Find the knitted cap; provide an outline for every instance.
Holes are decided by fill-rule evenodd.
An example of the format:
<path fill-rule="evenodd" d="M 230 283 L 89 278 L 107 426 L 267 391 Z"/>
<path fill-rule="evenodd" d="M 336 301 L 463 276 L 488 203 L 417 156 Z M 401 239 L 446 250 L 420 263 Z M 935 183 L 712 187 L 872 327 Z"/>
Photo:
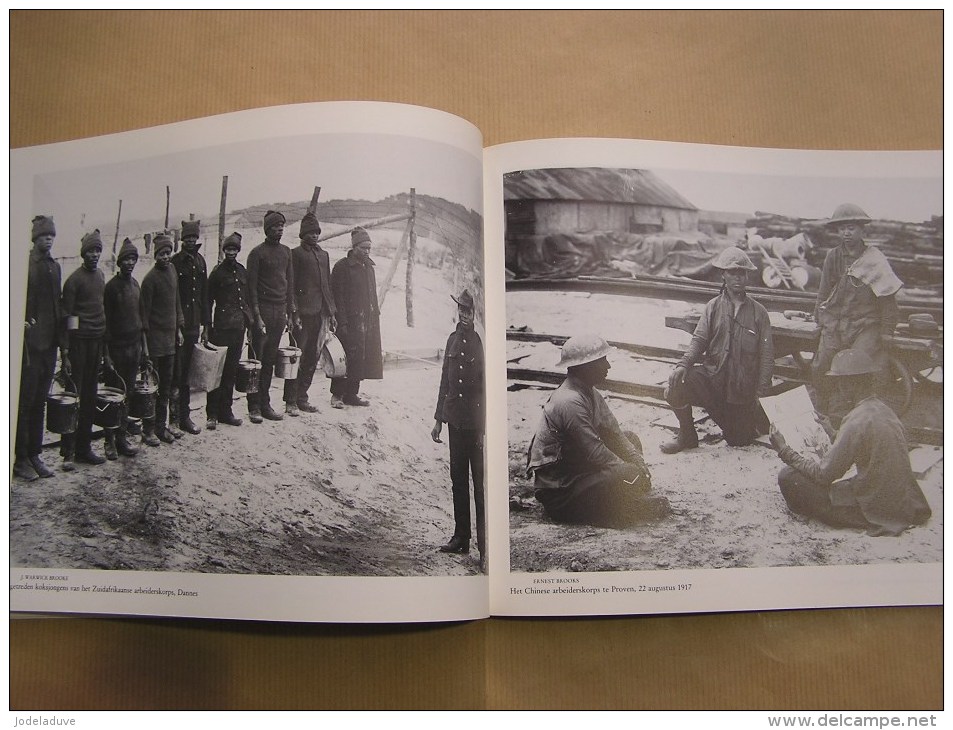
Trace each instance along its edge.
<path fill-rule="evenodd" d="M 265 231 L 278 224 L 284 224 L 286 221 L 285 216 L 280 212 L 269 210 L 265 215 L 263 221 L 263 227 Z"/>
<path fill-rule="evenodd" d="M 234 232 L 225 238 L 222 245 L 222 249 L 234 248 L 241 251 L 241 246 L 242 238 L 241 234 L 237 232 Z"/>
<path fill-rule="evenodd" d="M 304 217 L 301 222 L 299 236 L 299 238 L 303 238 L 310 233 L 321 234 L 321 227 L 314 213 L 309 211 Z"/>
<path fill-rule="evenodd" d="M 31 240 L 35 241 L 39 237 L 45 235 L 51 235 L 55 237 L 56 233 L 52 217 L 37 215 L 32 222 L 32 236 Z"/>
<path fill-rule="evenodd" d="M 193 236 L 197 239 L 200 235 L 200 221 L 181 221 L 181 238 L 184 239 Z"/>
<path fill-rule="evenodd" d="M 139 254 L 136 247 L 128 237 L 124 239 L 124 240 L 117 256 L 117 262 L 122 261 L 125 257 L 131 257 L 138 259 Z"/>
<path fill-rule="evenodd" d="M 372 243 L 369 235 L 365 229 L 359 227 L 352 230 L 351 235 L 351 242 L 352 248 L 362 243 Z"/>
<path fill-rule="evenodd" d="M 163 232 L 158 234 L 154 237 L 153 244 L 154 256 L 157 256 L 162 250 L 167 249 L 171 251 L 173 247 L 173 242 L 171 236 L 167 233 Z"/>
<path fill-rule="evenodd" d="M 99 229 L 94 230 L 94 231 L 83 236 L 81 240 L 81 255 L 94 248 L 99 248 L 101 251 L 103 247 Z"/>

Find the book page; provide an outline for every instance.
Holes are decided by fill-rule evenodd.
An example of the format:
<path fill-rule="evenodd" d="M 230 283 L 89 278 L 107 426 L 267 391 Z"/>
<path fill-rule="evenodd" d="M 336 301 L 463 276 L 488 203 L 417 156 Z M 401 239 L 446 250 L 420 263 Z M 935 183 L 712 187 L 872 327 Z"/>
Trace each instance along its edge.
<path fill-rule="evenodd" d="M 39 424 L 37 453 L 53 475 L 34 479 L 18 457 L 10 492 L 11 607 L 14 611 L 157 615 L 293 621 L 376 622 L 458 620 L 488 616 L 486 583 L 474 534 L 469 554 L 439 552 L 455 532 L 447 437 L 432 438 L 445 344 L 457 326 L 459 297 L 467 290 L 474 301 L 474 332 L 484 334 L 481 135 L 471 124 L 443 112 L 396 104 L 346 102 L 266 108 L 98 138 L 11 151 L 11 294 L 11 450 L 28 458 L 33 447 L 15 443 L 18 384 L 29 381 L 33 398 L 20 408 L 20 424 Z M 132 277 L 150 297 L 150 369 L 139 368 L 118 388 L 130 407 L 131 424 L 104 399 L 84 439 L 76 399 L 61 398 L 42 420 L 47 391 L 35 384 L 48 356 L 61 368 L 54 343 L 38 355 L 22 345 L 25 325 L 38 335 L 45 315 L 24 319 L 31 241 L 37 233 L 34 216 L 51 216 L 56 229 L 51 256 L 61 269 L 62 287 L 84 264 L 82 239 L 98 228 L 102 251 L 97 266 L 108 283 L 120 277 L 116 259 L 130 245 L 139 253 Z M 240 252 L 228 273 L 238 324 L 221 319 L 221 296 L 208 328 L 210 340 L 237 335 L 234 388 L 212 404 L 206 392 L 192 391 L 184 406 L 176 396 L 175 348 L 155 333 L 167 325 L 171 344 L 175 325 L 155 303 L 169 285 L 145 280 L 160 265 L 167 232 L 176 257 L 184 251 L 185 230 L 195 228 L 209 276 L 224 256 L 222 241 L 240 235 Z M 69 339 L 72 370 L 95 374 L 103 346 L 95 290 L 76 286 L 85 299 Z M 85 462 L 103 457 L 107 430 L 120 428 L 138 453 L 97 465 Z M 260 351 L 249 350 L 241 309 L 254 284 L 259 311 L 248 316 Z M 249 259 L 266 240 L 266 219 L 284 223 L 277 245 L 262 250 L 253 271 Z M 288 332 L 289 256 L 297 273 L 292 340 Z M 185 428 L 183 410 L 200 433 L 168 434 L 164 397 L 171 403 L 170 425 Z M 64 431 L 75 439 L 74 469 L 66 472 L 61 447 Z M 300 268 L 294 253 L 317 227 L 317 242 L 309 238 L 310 269 Z M 134 328 L 134 305 L 125 300 L 113 326 Z M 54 382 L 49 392 L 77 391 L 96 394 L 97 386 Z M 38 291 L 44 313 L 55 300 L 47 277 Z M 194 299 L 179 304 L 195 314 L 206 304 L 193 285 Z M 317 360 L 334 326 L 339 344 Z M 370 260 L 351 265 L 368 239 Z M 297 382 L 307 369 L 315 369 L 310 388 Z M 178 321 L 195 339 L 200 326 Z M 342 385 L 335 403 L 329 374 Z M 278 419 L 259 417 L 269 405 Z M 327 315 L 337 299 L 336 322 Z"/>
<path fill-rule="evenodd" d="M 559 139 L 491 146 L 485 154 L 488 272 L 489 390 L 495 394 L 487 442 L 491 453 L 508 455 L 490 462 L 491 608 L 494 615 L 544 616 L 691 612 L 939 603 L 942 583 L 942 466 L 916 474 L 933 516 L 896 537 L 869 537 L 863 529 L 835 527 L 788 507 L 777 480 L 784 465 L 768 445 L 751 440 L 768 422 L 743 405 L 768 328 L 773 340 L 773 385 L 779 388 L 808 383 L 819 334 L 811 323 L 826 253 L 842 243 L 826 223 L 841 204 L 852 203 L 866 211 L 865 245 L 879 246 L 905 284 L 897 299 L 900 314 L 883 397 L 900 415 L 912 443 L 943 444 L 936 323 L 942 322 L 942 170 L 940 153 L 829 152 L 752 149 L 624 140 Z M 708 335 L 722 338 L 673 381 L 706 307 L 729 301 L 735 286 L 715 264 L 727 248 L 735 246 L 751 265 L 741 294 L 769 310 L 768 323 L 751 305 L 721 304 L 717 316 L 739 329 Z M 604 354 L 608 372 L 596 374 L 595 392 L 569 381 L 566 362 L 579 363 Z M 636 460 L 626 450 L 640 447 L 652 488 L 626 492 Z M 932 317 L 932 329 L 911 325 L 913 314 Z M 590 343 L 585 351 L 562 349 L 569 338 Z M 623 462 L 612 480 L 601 471 Z M 581 424 L 595 424 L 583 442 Z"/>

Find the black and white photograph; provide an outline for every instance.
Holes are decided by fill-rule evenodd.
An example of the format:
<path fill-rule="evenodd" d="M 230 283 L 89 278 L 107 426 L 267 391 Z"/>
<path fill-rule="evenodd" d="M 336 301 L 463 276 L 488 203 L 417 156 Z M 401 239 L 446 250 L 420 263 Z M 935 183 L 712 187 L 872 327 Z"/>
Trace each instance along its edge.
<path fill-rule="evenodd" d="M 29 181 L 30 217 L 13 225 L 26 298 L 11 304 L 12 322 L 25 310 L 10 506 L 10 565 L 24 568 L 278 576 L 471 577 L 486 572 L 483 503 L 484 322 L 481 163 L 479 153 L 428 136 L 348 131 L 338 120 L 334 130 L 164 150 L 160 141 L 143 137 L 143 153 L 99 164 L 48 166 Z M 384 130 L 388 105 L 355 105 L 354 118 L 374 114 Z"/>
<path fill-rule="evenodd" d="M 942 179 L 931 172 L 901 174 L 873 159 L 848 158 L 823 175 L 810 173 L 810 164 L 764 173 L 692 166 L 690 154 L 676 167 L 573 166 L 518 169 L 502 175 L 505 257 L 509 560 L 511 574 L 931 564 L 942 562 L 942 434 L 943 228 Z"/>

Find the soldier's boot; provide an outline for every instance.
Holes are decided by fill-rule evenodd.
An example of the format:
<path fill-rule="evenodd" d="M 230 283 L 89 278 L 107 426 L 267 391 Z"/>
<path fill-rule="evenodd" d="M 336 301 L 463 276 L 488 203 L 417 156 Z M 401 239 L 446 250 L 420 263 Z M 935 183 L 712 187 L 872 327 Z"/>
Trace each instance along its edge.
<path fill-rule="evenodd" d="M 138 448 L 132 444 L 131 444 L 125 431 L 121 431 L 117 434 L 116 441 L 116 447 L 119 455 L 126 457 L 134 457 L 138 452 Z"/>
<path fill-rule="evenodd" d="M 115 429 L 104 429 L 104 452 L 107 460 L 113 461 L 118 459 L 118 453 L 116 445 L 116 436 Z"/>
<path fill-rule="evenodd" d="M 691 411 L 691 406 L 687 406 L 682 408 L 673 408 L 679 423 L 679 432 L 677 436 L 674 440 L 664 443 L 660 446 L 660 450 L 666 454 L 674 454 L 689 449 L 698 448 L 698 437 L 695 429 Z"/>
<path fill-rule="evenodd" d="M 154 419 L 143 419 L 142 432 L 142 443 L 151 447 L 157 447 L 161 444 L 155 433 L 155 423 Z"/>

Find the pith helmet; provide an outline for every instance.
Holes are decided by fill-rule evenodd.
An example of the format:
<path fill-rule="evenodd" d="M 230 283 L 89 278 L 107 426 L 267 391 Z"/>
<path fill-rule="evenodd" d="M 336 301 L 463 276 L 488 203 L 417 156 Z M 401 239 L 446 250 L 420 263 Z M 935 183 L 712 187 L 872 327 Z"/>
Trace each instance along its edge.
<path fill-rule="evenodd" d="M 827 374 L 830 376 L 841 376 L 860 375 L 877 373 L 879 369 L 868 355 L 860 349 L 846 349 L 837 353 L 833 359 L 830 370 Z"/>
<path fill-rule="evenodd" d="M 726 247 L 711 263 L 715 267 L 723 270 L 738 269 L 744 269 L 750 271 L 756 271 L 757 267 L 753 264 L 747 254 L 739 248 L 734 246 Z"/>
<path fill-rule="evenodd" d="M 831 218 L 826 225 L 833 226 L 843 223 L 847 223 L 851 222 L 855 223 L 866 224 L 872 220 L 868 214 L 857 205 L 850 203 L 845 203 L 836 208 Z"/>
<path fill-rule="evenodd" d="M 584 334 L 569 338 L 562 346 L 560 360 L 556 363 L 557 367 L 571 367 L 595 361 L 607 355 L 611 349 L 608 343 L 600 336 L 593 334 Z"/>

